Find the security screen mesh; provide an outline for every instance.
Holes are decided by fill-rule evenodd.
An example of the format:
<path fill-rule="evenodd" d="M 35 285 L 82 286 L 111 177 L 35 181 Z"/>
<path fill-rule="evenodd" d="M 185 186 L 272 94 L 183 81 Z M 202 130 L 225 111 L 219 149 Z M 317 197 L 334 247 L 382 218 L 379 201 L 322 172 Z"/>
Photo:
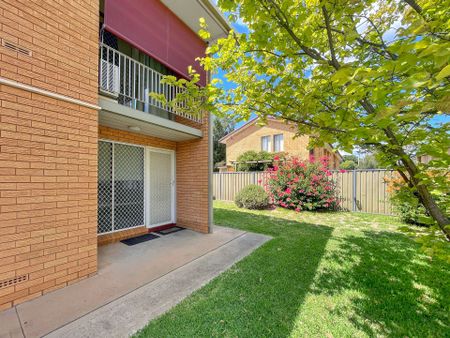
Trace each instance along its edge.
<path fill-rule="evenodd" d="M 103 233 L 144 225 L 144 148 L 128 145 L 105 142 L 100 142 L 99 147 L 99 156 L 98 163 L 99 167 L 98 192 L 98 233 Z"/>
<path fill-rule="evenodd" d="M 172 197 L 172 158 L 170 154 L 157 152 L 150 152 L 150 219 L 150 223 L 152 224 L 171 223 Z"/>
<path fill-rule="evenodd" d="M 120 144 L 114 144 L 114 230 L 124 229 L 137 226 L 144 225 L 144 148 Z"/>

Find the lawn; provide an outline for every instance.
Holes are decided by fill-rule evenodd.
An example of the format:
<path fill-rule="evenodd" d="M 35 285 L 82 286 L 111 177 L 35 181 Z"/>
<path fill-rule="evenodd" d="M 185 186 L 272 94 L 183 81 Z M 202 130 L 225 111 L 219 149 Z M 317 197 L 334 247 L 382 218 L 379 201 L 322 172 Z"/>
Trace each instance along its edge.
<path fill-rule="evenodd" d="M 382 336 L 405 337 L 450 337 L 450 264 L 426 256 L 420 252 L 417 244 L 396 229 L 401 223 L 393 217 L 352 213 L 297 213 L 281 209 L 262 211 L 250 211 L 236 208 L 232 203 L 216 202 L 214 210 L 215 224 L 271 235 L 273 239 L 186 299 L 163 316 L 151 322 L 137 336 L 144 337 L 350 337 Z"/>

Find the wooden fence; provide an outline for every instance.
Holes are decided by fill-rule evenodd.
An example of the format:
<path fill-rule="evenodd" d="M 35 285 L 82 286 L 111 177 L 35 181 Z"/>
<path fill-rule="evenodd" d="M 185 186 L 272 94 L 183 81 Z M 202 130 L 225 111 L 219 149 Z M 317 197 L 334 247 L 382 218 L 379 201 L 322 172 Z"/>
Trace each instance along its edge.
<path fill-rule="evenodd" d="M 394 171 L 382 169 L 369 169 L 367 170 L 354 170 L 341 173 L 337 171 L 333 171 L 332 177 L 337 184 L 339 200 L 342 210 L 380 214 L 392 215 L 393 212 L 388 193 L 386 180 L 393 177 Z M 231 172 L 227 173 L 213 173 L 213 195 L 215 199 L 220 200 L 233 201 L 237 193 L 245 186 L 251 184 L 263 185 L 268 174 L 264 172 Z"/>

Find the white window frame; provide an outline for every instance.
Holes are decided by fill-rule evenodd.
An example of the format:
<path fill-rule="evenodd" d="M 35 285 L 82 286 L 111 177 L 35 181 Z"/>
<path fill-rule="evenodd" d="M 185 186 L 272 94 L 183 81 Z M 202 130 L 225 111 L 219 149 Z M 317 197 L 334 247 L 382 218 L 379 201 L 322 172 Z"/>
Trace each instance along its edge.
<path fill-rule="evenodd" d="M 282 134 L 275 134 L 273 137 L 274 152 L 283 152 L 284 150 L 284 134 L 280 133 Z M 279 149 L 277 149 L 277 137 L 278 137 L 281 136 L 281 140 Z"/>
<path fill-rule="evenodd" d="M 266 135 L 261 137 L 261 151 L 273 152 L 272 151 L 272 144 L 270 135 Z M 264 149 L 264 140 L 267 140 L 267 149 Z"/>

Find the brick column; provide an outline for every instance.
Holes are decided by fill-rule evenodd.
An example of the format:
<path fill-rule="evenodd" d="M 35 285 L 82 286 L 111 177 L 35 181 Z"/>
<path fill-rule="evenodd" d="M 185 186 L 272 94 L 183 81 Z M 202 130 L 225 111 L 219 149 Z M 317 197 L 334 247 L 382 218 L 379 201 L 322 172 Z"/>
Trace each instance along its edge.
<path fill-rule="evenodd" d="M 203 124 L 198 124 L 188 123 L 192 126 L 201 129 L 204 136 L 200 139 L 181 142 L 177 142 L 176 153 L 176 173 L 177 225 L 205 233 L 209 232 L 211 219 L 210 212 L 209 174 L 210 170 L 210 139 L 209 131 L 210 121 L 208 114 L 203 119 Z M 176 121 L 180 122 L 180 118 Z"/>

